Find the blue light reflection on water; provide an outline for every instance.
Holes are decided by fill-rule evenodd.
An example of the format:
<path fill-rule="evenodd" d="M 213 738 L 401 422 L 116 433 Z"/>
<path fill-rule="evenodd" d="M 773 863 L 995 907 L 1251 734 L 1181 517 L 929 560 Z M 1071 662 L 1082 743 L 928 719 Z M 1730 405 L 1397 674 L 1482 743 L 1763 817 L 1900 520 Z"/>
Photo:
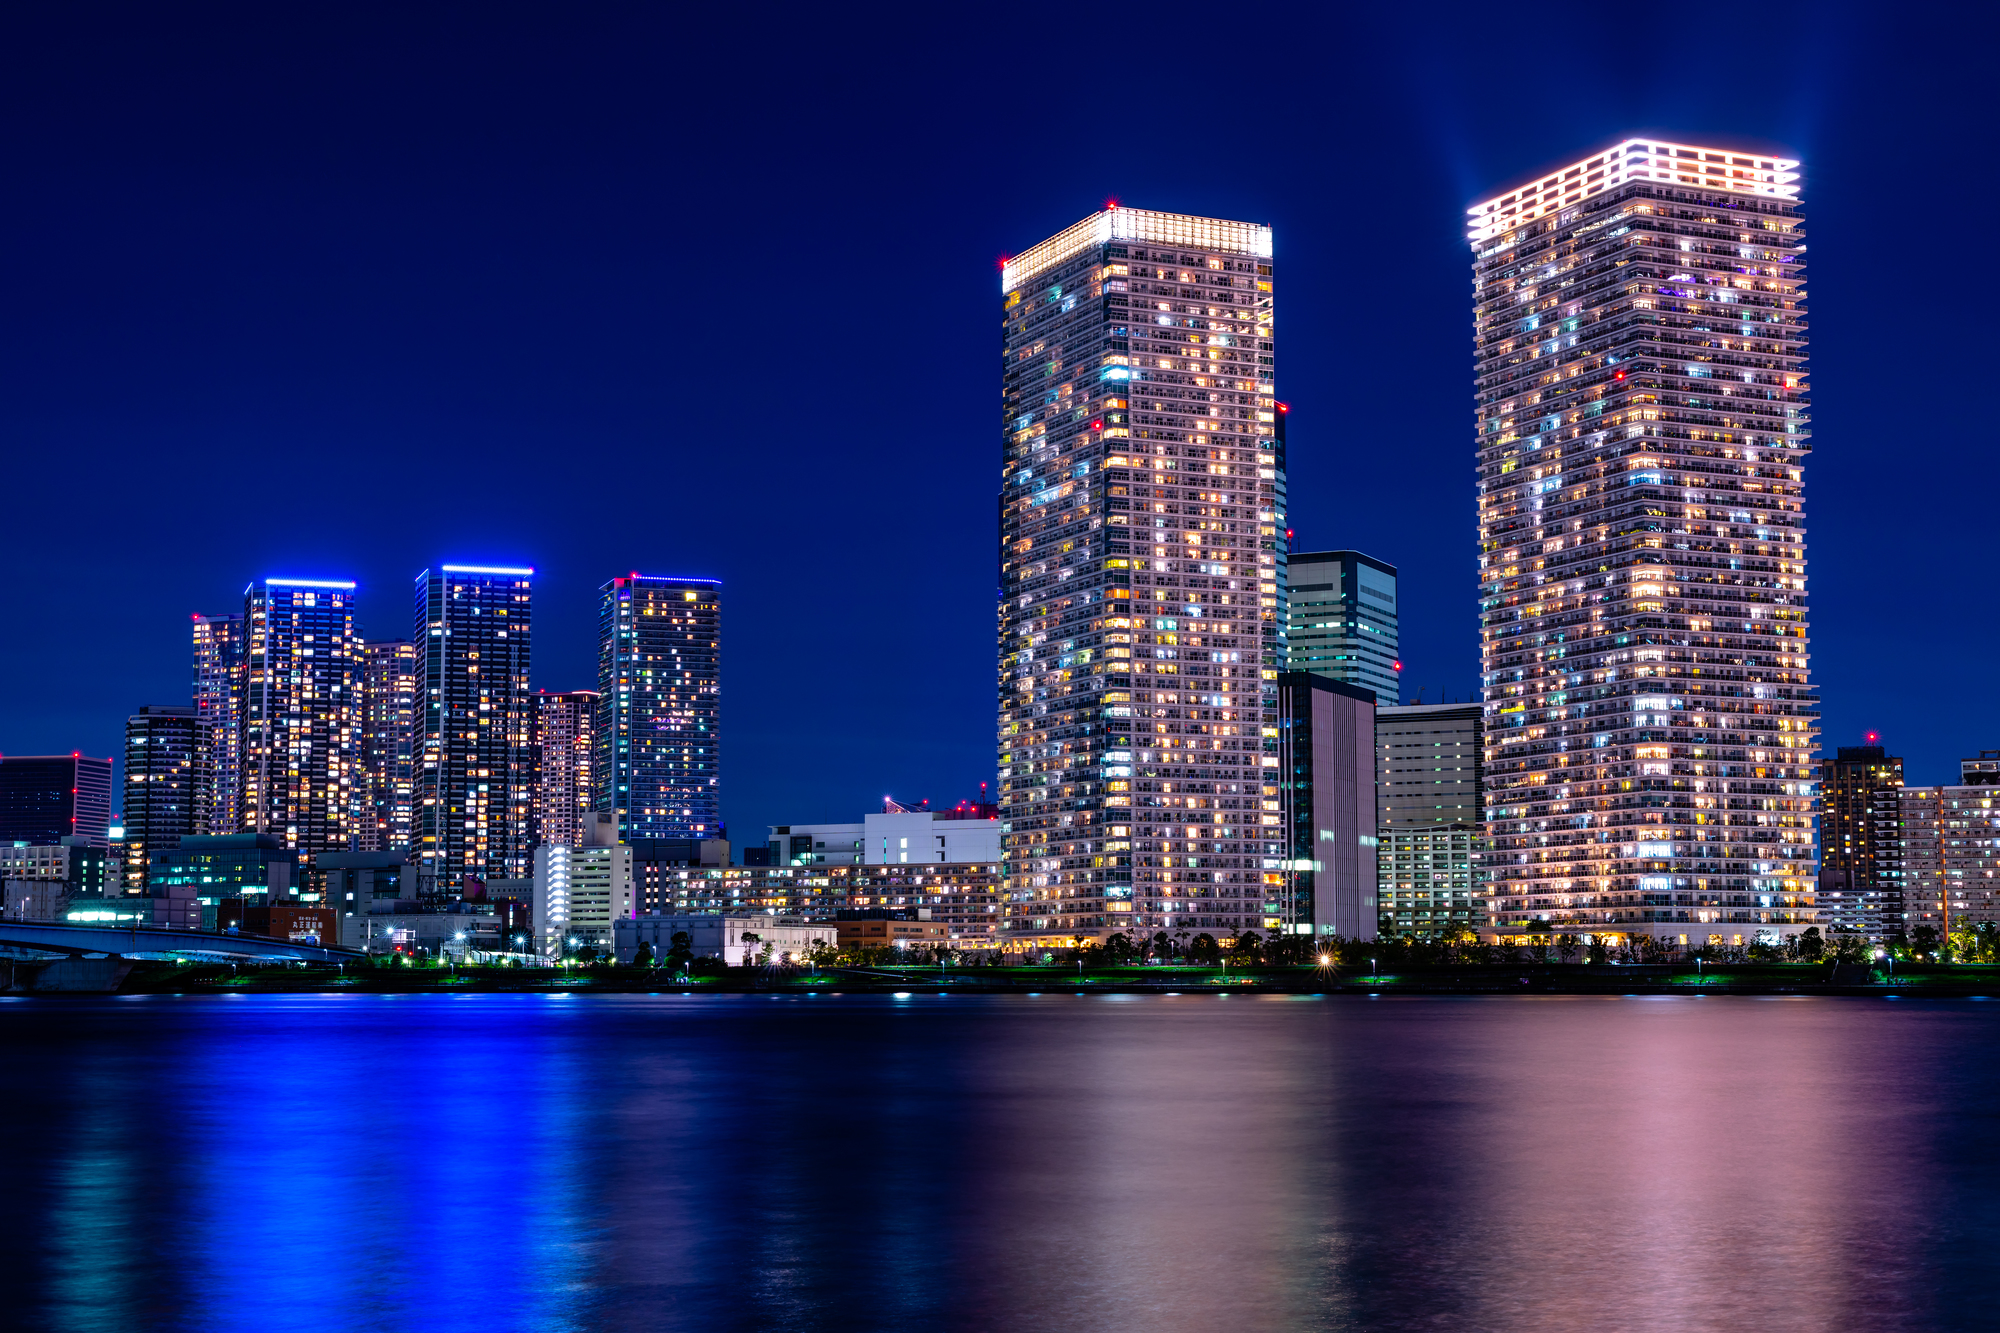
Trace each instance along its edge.
<path fill-rule="evenodd" d="M 1981 1152 L 1995 1102 L 1992 1007 L 1926 1003 L 1497 999 L 1242 997 L 1227 1006 L 1149 997 L 1022 998 L 346 996 L 52 1001 L 1 1005 L 9 1305 L 27 1326 L 65 1330 L 189 1329 L 1052 1328 L 1602 1328 L 1685 1328 L 1957 1328 L 1981 1308 L 2000 1170 Z"/>

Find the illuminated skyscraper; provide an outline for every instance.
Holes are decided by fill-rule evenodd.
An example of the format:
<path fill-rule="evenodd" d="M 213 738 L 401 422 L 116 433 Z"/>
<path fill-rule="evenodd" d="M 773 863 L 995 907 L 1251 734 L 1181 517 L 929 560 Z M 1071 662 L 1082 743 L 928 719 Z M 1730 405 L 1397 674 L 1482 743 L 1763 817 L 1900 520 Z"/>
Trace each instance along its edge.
<path fill-rule="evenodd" d="M 1290 670 L 1309 672 L 1371 690 L 1384 708 L 1395 706 L 1400 696 L 1400 657 L 1396 567 L 1356 551 L 1292 552 L 1288 561 L 1286 647 Z"/>
<path fill-rule="evenodd" d="M 414 828 L 414 766 L 415 707 L 419 659 L 416 645 L 403 639 L 363 643 L 363 761 L 366 774 L 366 820 L 360 850 L 379 851 L 411 847 Z"/>
<path fill-rule="evenodd" d="M 192 706 L 148 706 L 126 719 L 122 797 L 124 825 L 122 882 L 125 892 L 144 893 L 147 884 L 150 858 L 163 850 L 178 848 L 181 837 L 204 835 L 211 802 L 211 764 L 210 723 Z"/>
<path fill-rule="evenodd" d="M 616 814 L 622 841 L 720 837 L 722 825 L 719 797 L 719 580 L 634 575 L 609 581 L 601 588 L 599 686 L 601 698 L 597 736 L 598 810 Z"/>
<path fill-rule="evenodd" d="M 80 838 L 90 847 L 107 848 L 110 819 L 113 760 L 87 758 L 74 753 L 54 756 L 0 756 L 0 845 L 53 846 L 65 838 Z"/>
<path fill-rule="evenodd" d="M 194 664 L 193 703 L 198 715 L 208 723 L 210 784 L 209 799 L 201 832 L 216 835 L 234 833 L 242 827 L 245 812 L 241 775 L 244 692 L 247 672 L 243 615 L 239 614 L 193 615 Z"/>
<path fill-rule="evenodd" d="M 1837 746 L 1834 758 L 1821 762 L 1821 865 L 1817 906 L 1825 933 L 1855 933 L 1877 942 L 1904 934 L 1903 884 L 1900 874 L 1899 825 L 1904 777 L 1902 757 L 1889 756 L 1882 745 Z"/>
<path fill-rule="evenodd" d="M 1809 444 L 1798 162 L 1765 154 L 1634 139 L 1560 169 L 1470 209 L 1477 340 L 1477 429 L 1487 830 L 1492 841 L 1492 929 L 1503 938 L 1550 932 L 1746 944 L 1759 935 L 1794 935 L 1815 921 L 1814 809 L 1817 702 L 1809 678 L 1803 471 Z"/>
<path fill-rule="evenodd" d="M 351 849 L 360 834 L 358 797 L 365 781 L 360 762 L 361 734 L 359 643 L 353 627 L 354 582 L 273 578 L 249 585 L 245 592 L 246 663 L 241 770 L 244 832 L 270 834 L 308 866 L 314 853 Z"/>
<path fill-rule="evenodd" d="M 998 753 L 1006 893 L 1003 938 L 1027 947 L 1111 934 L 1197 931 L 1221 936 L 1292 925 L 1278 893 L 1267 911 L 1264 886 L 1281 889 L 1276 676 L 1283 663 L 1278 619 L 1286 566 L 1284 437 L 1274 392 L 1272 233 L 1268 226 L 1115 207 L 1089 217 L 1005 263 L 1001 283 L 1002 386 Z"/>
<path fill-rule="evenodd" d="M 598 786 L 595 777 L 595 732 L 601 697 L 596 690 L 556 692 L 538 691 L 534 696 L 538 791 L 536 806 L 536 845 L 555 844 L 573 848 L 585 846 L 584 815 L 594 812 Z"/>
<path fill-rule="evenodd" d="M 462 890 L 465 879 L 526 878 L 530 872 L 535 781 L 530 673 L 532 568 L 442 565 L 416 579 L 416 640 L 421 645 L 417 694 L 421 706 L 416 764 L 415 828 L 420 877 L 431 894 L 452 898 Z"/>

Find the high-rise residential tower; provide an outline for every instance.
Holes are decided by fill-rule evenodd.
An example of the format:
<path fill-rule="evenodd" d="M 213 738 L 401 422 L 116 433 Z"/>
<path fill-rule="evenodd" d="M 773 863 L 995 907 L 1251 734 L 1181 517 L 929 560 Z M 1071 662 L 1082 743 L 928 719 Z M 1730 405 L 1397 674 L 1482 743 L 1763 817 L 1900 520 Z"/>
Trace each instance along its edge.
<path fill-rule="evenodd" d="M 1818 708 L 1809 677 L 1803 470 L 1809 442 L 1798 163 L 1777 155 L 1647 139 L 1626 140 L 1472 207 L 1469 220 L 1475 298 L 1477 454 L 1487 801 L 1495 933 L 1504 938 L 1552 932 L 1738 945 L 1815 923 L 1815 756 Z"/>
<path fill-rule="evenodd" d="M 122 883 L 126 893 L 145 893 L 151 856 L 178 847 L 182 837 L 205 835 L 211 804 L 211 724 L 195 706 L 147 705 L 126 720 L 122 799 L 124 824 Z"/>
<path fill-rule="evenodd" d="M 416 644 L 405 640 L 366 641 L 361 648 L 362 671 L 363 761 L 366 777 L 366 822 L 359 851 L 384 851 L 413 845 L 415 791 L 414 766 L 415 712 L 419 656 Z"/>
<path fill-rule="evenodd" d="M 720 837 L 722 826 L 719 789 L 719 580 L 700 578 L 646 576 L 635 573 L 603 584 L 600 603 L 599 718 L 595 740 L 599 811 L 615 814 L 622 841 Z"/>
<path fill-rule="evenodd" d="M 1400 701 L 1400 663 L 1396 567 L 1353 550 L 1290 554 L 1287 593 L 1286 650 L 1289 670 L 1310 672 L 1371 690 L 1385 708 Z"/>
<path fill-rule="evenodd" d="M 537 691 L 533 698 L 538 782 L 536 806 L 536 845 L 555 844 L 573 848 L 585 846 L 584 816 L 594 811 L 598 785 L 594 778 L 596 753 L 595 734 L 601 695 L 591 689 L 559 692 Z"/>
<path fill-rule="evenodd" d="M 1821 867 L 1817 905 L 1825 932 L 1858 934 L 1877 942 L 1903 935 L 1903 884 L 1900 876 L 1899 823 L 1902 813 L 1900 795 L 1905 785 L 1902 758 L 1888 755 L 1883 745 L 1837 746 L 1834 758 L 1821 763 Z"/>
<path fill-rule="evenodd" d="M 1272 230 L 1263 225 L 1112 206 L 1007 260 L 1001 277 L 1001 353 L 998 753 L 1005 895 L 1002 938 L 1019 948 L 1107 936 L 1200 930 L 1220 936 L 1262 927 L 1267 868 L 1275 886 L 1283 841 L 1278 782 L 1277 689 L 1286 552 L 1284 433 L 1274 393 Z"/>
<path fill-rule="evenodd" d="M 1947 786 L 1904 786 L 1894 793 L 1898 805 L 1897 838 L 1893 848 L 1883 848 L 1883 860 L 1893 860 L 1898 916 L 1892 930 L 1885 921 L 1884 938 L 1919 940 L 1925 927 L 1941 939 L 1987 924 L 2000 923 L 2000 796 L 1991 784 Z"/>
<path fill-rule="evenodd" d="M 235 832 L 243 826 L 244 811 L 241 772 L 244 693 L 247 673 L 243 614 L 193 614 L 193 703 L 198 715 L 207 722 L 210 779 L 209 802 L 201 832 L 217 835 Z"/>
<path fill-rule="evenodd" d="M 250 584 L 245 591 L 245 678 L 241 751 L 243 832 L 271 835 L 309 867 L 313 854 L 351 849 L 359 834 L 359 795 L 362 789 L 359 643 L 353 626 L 355 583 L 344 581 L 272 578 Z"/>
<path fill-rule="evenodd" d="M 430 896 L 456 897 L 467 879 L 526 878 L 530 871 L 535 783 L 530 675 L 532 568 L 442 565 L 416 577 L 416 640 L 419 646 L 414 828 L 420 878 Z"/>

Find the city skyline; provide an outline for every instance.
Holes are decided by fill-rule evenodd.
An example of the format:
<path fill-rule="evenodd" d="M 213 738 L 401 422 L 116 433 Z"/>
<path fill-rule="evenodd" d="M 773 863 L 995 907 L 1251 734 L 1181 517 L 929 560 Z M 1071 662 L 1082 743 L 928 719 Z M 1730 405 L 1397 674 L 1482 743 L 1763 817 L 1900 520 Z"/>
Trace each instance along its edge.
<path fill-rule="evenodd" d="M 532 188 L 467 207 L 445 183 L 421 188 L 407 229 L 367 221 L 403 191 L 403 129 L 438 122 L 428 103 L 327 123 L 279 91 L 264 122 L 291 127 L 285 140 L 352 143 L 358 175 L 319 203 L 234 182 L 183 111 L 164 112 L 181 133 L 133 152 L 162 164 L 157 230 L 111 202 L 140 179 L 119 166 L 93 182 L 63 163 L 98 160 L 110 145 L 87 115 L 54 138 L 32 209 L 8 220 L 19 251 L 43 257 L 20 297 L 21 356 L 8 373 L 24 480 L 67 485 L 57 460 L 101 459 L 90 503 L 120 517 L 82 547 L 52 541 L 28 550 L 4 595 L 11 624 L 51 623 L 66 580 L 95 566 L 149 568 L 125 617 L 140 633 L 115 671 L 80 638 L 54 637 L 11 659 L 0 729 L 12 751 L 117 753 L 131 707 L 176 698 L 185 667 L 168 622 L 229 607 L 244 578 L 288 574 L 354 579 L 366 634 L 401 637 L 404 581 L 439 552 L 538 568 L 538 688 L 590 687 L 594 588 L 628 568 L 696 573 L 730 583 L 735 697 L 804 689 L 785 720 L 739 713 L 723 759 L 731 825 L 841 815 L 884 790 L 950 801 L 990 771 L 989 682 L 953 679 L 937 665 L 988 652 L 993 632 L 958 585 L 991 579 L 990 468 L 962 447 L 985 429 L 987 261 L 1119 197 L 1148 209 L 1270 221 L 1287 275 L 1292 515 L 1301 549 L 1355 547 L 1399 566 L 1407 698 L 1465 698 L 1475 678 L 1464 602 L 1466 489 L 1447 484 L 1464 428 L 1464 276 L 1452 219 L 1489 187 L 1655 127 L 1671 142 L 1766 140 L 1812 172 L 1814 239 L 1850 256 L 1876 198 L 1859 184 L 1884 144 L 1942 180 L 1970 124 L 1949 81 L 1826 90 L 1843 55 L 1838 25 L 1816 14 L 1822 47 L 1745 88 L 1651 53 L 1580 65 L 1586 98 L 1501 119 L 1472 112 L 1478 55 L 1468 31 L 1280 20 L 1282 69 L 1329 41 L 1360 56 L 1422 48 L 1421 97 L 1386 74 L 1309 99 L 1306 78 L 1279 82 L 1254 129 L 1207 124 L 1136 145 L 1109 164 L 1066 159 L 1031 187 L 1002 191 L 944 170 L 957 148 L 915 155 L 906 187 L 867 191 L 805 165 L 841 262 L 754 267 L 740 276 L 749 298 L 714 311 L 717 353 L 681 351 L 659 313 L 683 305 L 678 255 L 698 254 L 686 190 L 746 200 L 748 179 L 703 157 L 676 178 L 631 170 L 653 154 L 624 116 L 602 116 L 559 179 L 536 166 Z M 1894 741 L 1914 781 L 1941 781 L 1972 741 L 1899 696 L 1867 690 L 1867 613 L 1897 581 L 1849 532 L 1887 532 L 1942 578 L 1901 596 L 1926 669 L 1967 679 L 1987 654 L 1986 630 L 1951 614 L 1972 592 L 1937 545 L 1975 521 L 1916 479 L 1950 472 L 1963 404 L 1945 394 L 1938 427 L 1910 437 L 1889 385 L 1975 379 L 1962 339 L 1877 348 L 1863 333 L 1906 316 L 1854 266 L 1821 267 L 1817 298 L 1843 315 L 1814 328 L 1820 422 L 1844 446 L 1817 454 L 1818 563 L 1816 666 L 1828 745 L 1877 729 Z M 310 496 L 324 522 L 187 526 L 149 544 L 138 458 L 189 469 L 281 439 L 261 484 Z M 795 291 L 849 312 L 859 341 L 909 349 L 909 388 L 879 421 L 840 413 L 837 362 L 757 327 Z M 753 525 L 732 505 L 696 505 L 655 534 L 543 503 L 524 479 L 571 455 L 622 468 L 633 493 L 759 498 Z M 391 502 L 341 510 L 331 478 L 381 476 L 411 457 L 452 470 L 476 500 L 419 535 Z M 142 283 L 92 285 L 105 254 L 145 252 L 180 236 L 208 278 L 157 304 Z M 927 275 L 897 311 L 854 302 L 840 273 L 881 261 Z M 961 148 L 1000 141 L 997 114 L 930 84 Z M 924 626 L 914 671 L 863 670 L 881 637 Z M 810 626 L 828 668 L 792 685 L 779 665 L 798 626 Z M 798 579 L 785 535 L 824 526 L 837 538 L 814 549 L 832 578 Z M 1197 179 L 1186 155 L 1240 153 L 1248 136 L 1264 169 Z M 207 210 L 272 210 L 249 239 L 224 248 Z M 917 197 L 964 222 L 911 234 L 897 220 Z M 113 88 L 74 68 L 66 81 L 115 107 L 149 83 Z M 849 758 L 838 772 L 781 762 L 794 745 Z M 16 90 L 69 106 L 76 94 L 30 71 Z M 776 254 L 775 216 L 751 210 L 747 243 Z M 486 106 L 496 90 L 446 74 L 455 102 Z M 1882 440 L 1913 460 L 1909 470 L 1867 468 Z M 1327 117 L 1345 125 L 1340 171 L 1328 170 Z M 49 708 L 24 706 L 50 678 L 67 682 Z M 1964 732 L 2000 730 L 1975 702 Z M 1595 31 L 1575 37 L 1581 53 L 1614 49 Z M 550 102 L 555 134 L 582 114 Z M 631 224 L 639 216 L 673 219 L 661 236 Z M 1919 317 L 1947 330 L 1958 316 L 1948 306 Z M 216 87 L 238 86 L 228 68 L 203 67 Z M 339 474 L 300 470 L 329 456 L 344 460 Z M 1916 40 L 1898 27 L 1868 48 Z M 486 282 L 488 263 L 520 279 Z M 1362 497 L 1395 494 L 1387 513 Z"/>

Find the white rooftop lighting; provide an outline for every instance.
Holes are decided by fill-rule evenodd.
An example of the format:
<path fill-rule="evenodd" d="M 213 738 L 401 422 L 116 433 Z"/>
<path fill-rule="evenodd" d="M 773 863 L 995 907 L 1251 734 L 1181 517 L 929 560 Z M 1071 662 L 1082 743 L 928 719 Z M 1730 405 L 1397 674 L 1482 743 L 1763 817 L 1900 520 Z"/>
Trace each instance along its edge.
<path fill-rule="evenodd" d="M 1799 160 L 1712 146 L 1691 145 L 1650 139 L 1630 139 L 1468 208 L 1468 240 L 1480 244 L 1516 226 L 1560 211 L 1615 185 L 1640 179 L 1793 200 L 1799 194 Z"/>
<path fill-rule="evenodd" d="M 1001 291 L 1010 292 L 1037 273 L 1060 264 L 1093 247 L 1112 240 L 1130 240 L 1271 258 L 1273 252 L 1271 228 L 1267 225 L 1114 206 L 1086 218 L 1045 241 L 1008 260 L 1003 265 Z"/>

